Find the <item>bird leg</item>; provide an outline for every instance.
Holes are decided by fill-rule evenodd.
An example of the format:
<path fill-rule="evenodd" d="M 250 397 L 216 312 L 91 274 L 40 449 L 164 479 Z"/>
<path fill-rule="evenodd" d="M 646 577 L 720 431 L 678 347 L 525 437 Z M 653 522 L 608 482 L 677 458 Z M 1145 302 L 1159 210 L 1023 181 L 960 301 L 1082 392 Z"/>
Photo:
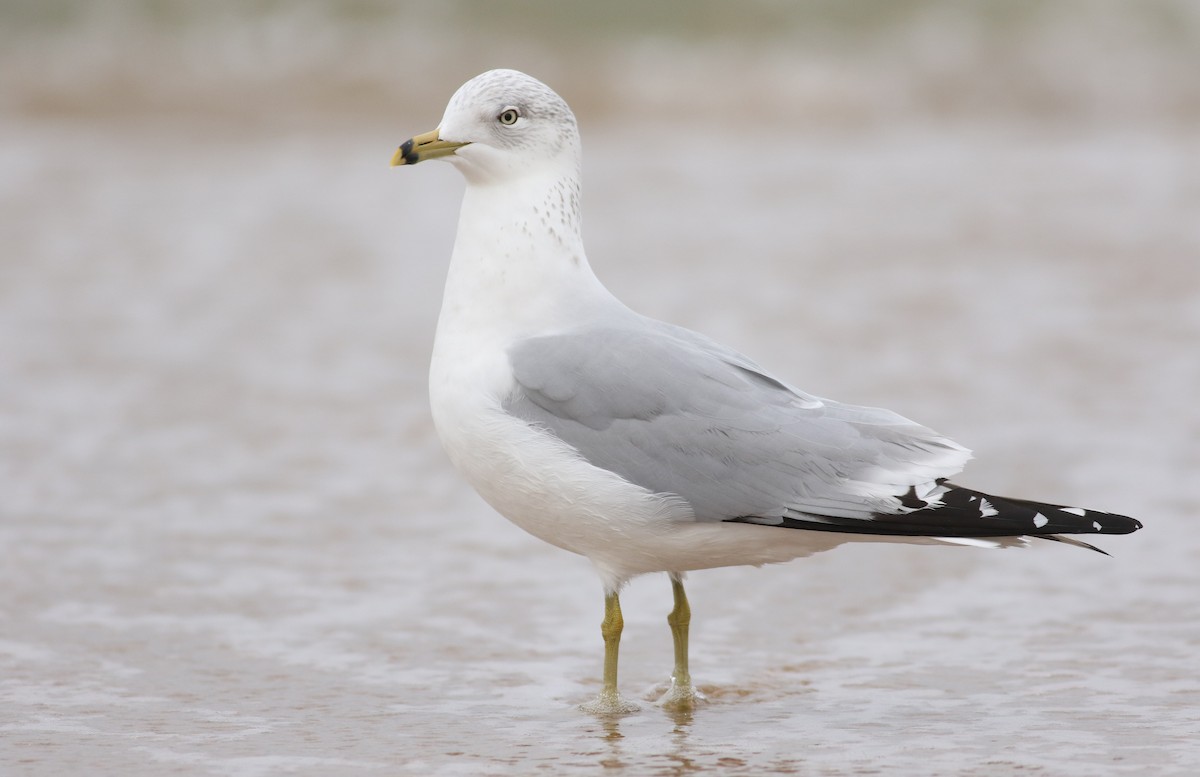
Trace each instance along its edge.
<path fill-rule="evenodd" d="M 637 705 L 626 701 L 620 697 L 617 686 L 618 655 L 620 639 L 624 625 L 618 595 L 615 591 L 605 596 L 605 616 L 600 627 L 605 646 L 603 688 L 599 696 L 592 702 L 582 705 L 583 710 L 594 714 L 617 715 L 632 713 L 639 709 Z"/>
<path fill-rule="evenodd" d="M 674 601 L 674 608 L 666 618 L 673 635 L 675 663 L 670 688 L 662 700 L 663 706 L 669 709 L 684 710 L 692 709 L 699 702 L 704 701 L 704 697 L 696 691 L 692 684 L 688 667 L 688 634 L 691 617 L 691 612 L 682 580 L 682 574 L 671 573 L 671 579 Z"/>

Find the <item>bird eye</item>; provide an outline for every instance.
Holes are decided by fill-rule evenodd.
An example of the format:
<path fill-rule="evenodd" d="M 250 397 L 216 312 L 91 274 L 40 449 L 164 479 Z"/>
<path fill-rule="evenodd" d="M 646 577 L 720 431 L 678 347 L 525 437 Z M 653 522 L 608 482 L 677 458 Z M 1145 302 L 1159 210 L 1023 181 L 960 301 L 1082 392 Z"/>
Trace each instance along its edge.
<path fill-rule="evenodd" d="M 519 117 L 518 111 L 514 108 L 507 108 L 498 115 L 498 120 L 502 125 L 509 126 L 515 124 Z"/>

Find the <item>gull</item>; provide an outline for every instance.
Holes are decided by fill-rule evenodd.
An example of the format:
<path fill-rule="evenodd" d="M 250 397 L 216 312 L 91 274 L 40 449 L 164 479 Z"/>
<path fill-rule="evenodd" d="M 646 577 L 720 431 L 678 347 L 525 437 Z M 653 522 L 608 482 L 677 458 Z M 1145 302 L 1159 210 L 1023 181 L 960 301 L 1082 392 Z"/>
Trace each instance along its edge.
<path fill-rule="evenodd" d="M 1129 534 L 1142 526 L 1132 517 L 991 495 L 949 483 L 971 456 L 967 448 L 890 410 L 846 404 L 805 393 L 745 356 L 700 334 L 635 313 L 602 286 L 587 261 L 581 234 L 581 144 L 575 117 L 565 101 L 545 84 L 518 71 L 501 69 L 482 73 L 456 90 L 437 128 L 402 143 L 392 159 L 393 167 L 441 158 L 460 170 L 466 185 L 435 338 L 429 376 L 431 411 L 438 435 L 453 465 L 493 508 L 532 536 L 590 559 L 604 587 L 603 686 L 598 698 L 582 708 L 596 714 L 625 714 L 638 709 L 617 692 L 618 649 L 623 625 L 618 592 L 635 575 L 668 573 L 675 603 L 667 619 L 675 647 L 670 687 L 659 701 L 668 709 L 690 710 L 701 700 L 688 670 L 689 606 L 683 583 L 686 571 L 785 562 L 856 540 L 999 547 L 1022 546 L 1033 536 L 1099 550 L 1066 534 Z"/>

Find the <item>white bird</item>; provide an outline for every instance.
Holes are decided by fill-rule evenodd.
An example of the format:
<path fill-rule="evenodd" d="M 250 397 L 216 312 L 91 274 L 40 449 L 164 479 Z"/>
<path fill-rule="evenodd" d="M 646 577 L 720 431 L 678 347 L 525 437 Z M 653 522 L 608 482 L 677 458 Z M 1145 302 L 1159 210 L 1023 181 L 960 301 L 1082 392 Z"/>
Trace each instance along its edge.
<path fill-rule="evenodd" d="M 581 236 L 581 145 L 575 117 L 564 100 L 540 81 L 514 70 L 492 70 L 467 81 L 452 97 L 438 128 L 404 142 L 391 160 L 394 166 L 444 158 L 460 170 L 467 182 L 437 330 L 430 372 L 430 400 L 436 429 L 453 464 L 491 506 L 533 536 L 592 560 L 605 592 L 603 690 L 587 710 L 618 715 L 637 709 L 617 694 L 618 646 L 623 625 L 618 595 L 625 582 L 644 573 L 667 572 L 673 585 L 674 607 L 667 619 L 674 637 L 675 665 L 665 706 L 690 709 L 700 698 L 689 679 L 687 640 L 690 613 L 683 585 L 684 572 L 708 568 L 789 561 L 854 540 L 941 543 L 997 547 L 1022 545 L 1033 536 L 1092 547 L 1059 534 L 1129 534 L 1142 526 L 1127 516 L 993 496 L 949 484 L 970 456 L 969 450 L 889 410 L 843 404 L 804 393 L 736 352 L 692 331 L 644 317 L 622 304 L 598 281 L 587 261 Z"/>

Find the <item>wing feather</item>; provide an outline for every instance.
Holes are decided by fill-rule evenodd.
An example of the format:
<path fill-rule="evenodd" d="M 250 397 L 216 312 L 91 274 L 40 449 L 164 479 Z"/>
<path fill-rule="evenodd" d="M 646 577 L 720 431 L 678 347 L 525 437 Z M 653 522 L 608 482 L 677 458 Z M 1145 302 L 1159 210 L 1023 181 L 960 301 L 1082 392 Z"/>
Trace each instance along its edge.
<path fill-rule="evenodd" d="M 960 471 L 970 452 L 950 440 L 891 411 L 842 404 L 805 394 L 766 372 L 745 357 L 690 331 L 642 318 L 639 326 L 585 327 L 555 335 L 530 338 L 516 344 L 509 353 L 515 384 L 505 403 L 506 411 L 556 434 L 594 464 L 653 491 L 678 495 L 691 505 L 698 520 L 713 521 L 753 518 L 768 521 L 806 513 L 869 521 L 879 515 L 913 510 L 912 493 L 937 494 L 936 483 Z"/>

